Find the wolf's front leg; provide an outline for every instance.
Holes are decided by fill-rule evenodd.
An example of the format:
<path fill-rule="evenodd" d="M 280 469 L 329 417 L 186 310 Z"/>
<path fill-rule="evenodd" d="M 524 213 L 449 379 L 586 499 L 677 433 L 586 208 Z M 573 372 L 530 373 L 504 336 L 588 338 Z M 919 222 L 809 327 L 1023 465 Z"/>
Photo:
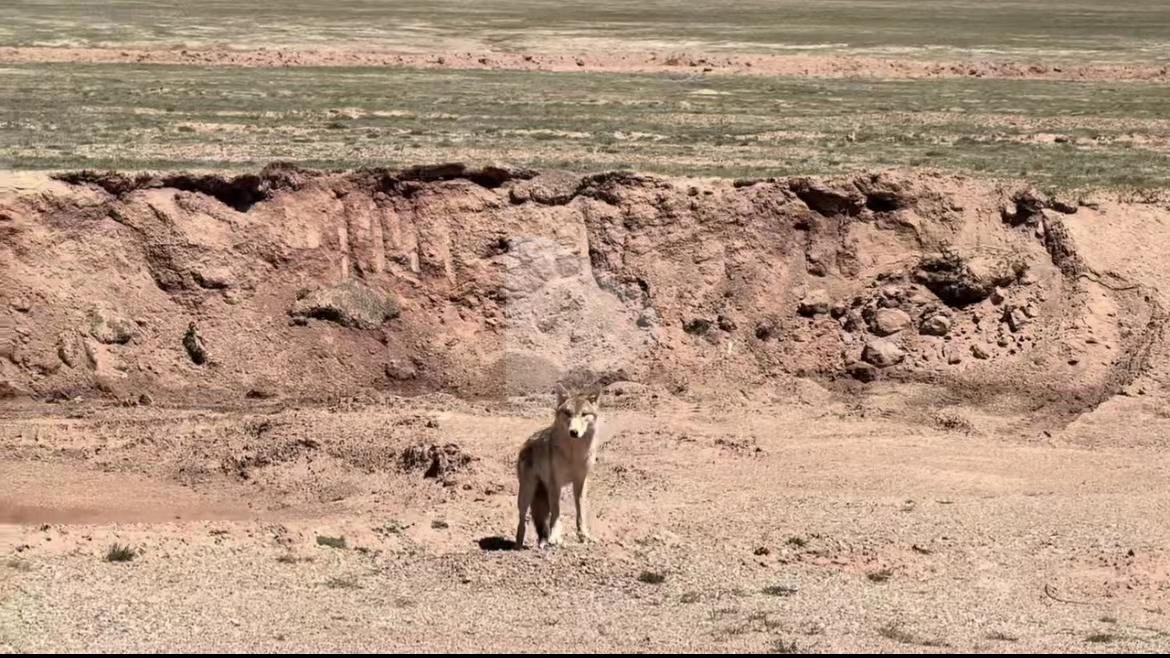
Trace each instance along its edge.
<path fill-rule="evenodd" d="M 559 484 L 554 484 L 547 489 L 549 509 L 550 530 L 548 540 L 548 544 L 553 545 L 559 545 L 561 542 L 561 536 L 562 532 L 560 520 L 560 507 L 561 489 Z"/>
<path fill-rule="evenodd" d="M 574 480 L 573 487 L 576 512 L 576 525 L 579 540 L 583 543 L 593 542 L 594 539 L 590 531 L 588 492 L 588 483 L 587 478 L 583 477 L 578 479 Z"/>

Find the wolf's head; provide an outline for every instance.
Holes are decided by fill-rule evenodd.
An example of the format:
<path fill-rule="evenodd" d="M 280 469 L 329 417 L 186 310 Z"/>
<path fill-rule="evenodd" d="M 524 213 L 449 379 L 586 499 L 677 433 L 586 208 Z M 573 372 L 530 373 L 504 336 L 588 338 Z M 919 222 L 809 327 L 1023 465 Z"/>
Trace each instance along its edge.
<path fill-rule="evenodd" d="M 602 385 L 598 384 L 586 390 L 571 392 L 559 384 L 557 391 L 556 416 L 556 426 L 573 439 L 589 436 L 595 428 L 600 407 L 599 403 L 602 390 Z"/>

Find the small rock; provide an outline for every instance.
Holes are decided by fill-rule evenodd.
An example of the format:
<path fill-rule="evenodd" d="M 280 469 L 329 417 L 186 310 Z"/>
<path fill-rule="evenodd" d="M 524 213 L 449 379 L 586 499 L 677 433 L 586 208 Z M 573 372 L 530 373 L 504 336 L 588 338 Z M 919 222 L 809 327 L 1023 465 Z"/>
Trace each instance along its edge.
<path fill-rule="evenodd" d="M 1005 299 L 1005 292 L 1002 288 L 996 287 L 992 292 L 989 298 L 993 304 L 998 305 L 1002 304 Z"/>
<path fill-rule="evenodd" d="M 932 302 L 932 297 L 918 287 L 913 287 L 906 297 L 907 301 L 913 305 L 920 306 L 928 304 Z"/>
<path fill-rule="evenodd" d="M 1021 265 L 1005 260 L 997 260 L 980 256 L 966 259 L 951 251 L 940 255 L 924 258 L 915 273 L 915 279 L 929 289 L 949 306 L 965 306 L 982 301 L 991 295 L 996 287 L 1004 287 L 1012 284 L 1019 278 Z"/>
<path fill-rule="evenodd" d="M 984 345 L 976 343 L 970 347 L 973 356 L 978 359 L 988 359 L 991 355 L 987 348 Z"/>
<path fill-rule="evenodd" d="M 936 314 L 925 319 L 920 326 L 920 333 L 927 335 L 940 336 L 944 336 L 948 334 L 951 328 L 952 322 L 948 316 L 941 314 Z"/>
<path fill-rule="evenodd" d="M 640 396 L 645 396 L 650 394 L 650 387 L 642 383 L 631 381 L 615 381 L 604 388 L 608 397 L 615 398 L 636 398 Z"/>
<path fill-rule="evenodd" d="M 874 339 L 867 342 L 862 353 L 862 360 L 872 365 L 883 368 L 899 364 L 905 357 L 905 351 L 893 341 L 886 339 Z"/>
<path fill-rule="evenodd" d="M 26 298 L 18 297 L 11 300 L 11 307 L 15 310 L 22 313 L 28 313 L 31 309 L 31 304 Z"/>
<path fill-rule="evenodd" d="M 207 289 L 225 290 L 233 286 L 235 278 L 233 273 L 230 268 L 213 266 L 200 270 L 193 271 L 192 274 L 197 284 L 201 287 Z"/>
<path fill-rule="evenodd" d="M 9 381 L 0 380 L 0 400 L 7 399 L 29 396 L 28 392 Z"/>
<path fill-rule="evenodd" d="M 738 325 L 729 317 L 721 314 L 717 318 L 717 325 L 721 330 L 729 333 L 735 331 Z"/>
<path fill-rule="evenodd" d="M 1000 336 L 997 341 L 997 344 L 1001 347 L 1006 347 L 1010 345 L 1011 341 L 1007 336 Z"/>
<path fill-rule="evenodd" d="M 61 366 L 61 362 L 58 355 L 38 350 L 22 350 L 19 357 L 20 363 L 42 375 L 47 375 L 57 372 Z"/>
<path fill-rule="evenodd" d="M 759 340 L 764 341 L 768 340 L 774 336 L 776 332 L 776 328 L 772 322 L 768 320 L 758 323 L 755 330 L 755 337 Z"/>
<path fill-rule="evenodd" d="M 417 369 L 412 365 L 407 363 L 403 363 L 396 359 L 392 359 L 386 363 L 384 370 L 387 377 L 394 380 L 401 381 L 414 380 L 417 376 Z"/>
<path fill-rule="evenodd" d="M 955 365 L 962 362 L 962 355 L 959 350 L 952 346 L 947 346 L 944 350 L 944 355 L 948 364 L 951 365 Z"/>
<path fill-rule="evenodd" d="M 694 335 L 704 335 L 708 333 L 711 327 L 711 323 L 709 320 L 701 318 L 695 318 L 683 324 L 683 328 L 686 333 Z"/>
<path fill-rule="evenodd" d="M 60 360 L 68 367 L 73 368 L 88 363 L 88 358 L 79 338 L 74 333 L 59 333 L 57 344 L 57 353 Z"/>
<path fill-rule="evenodd" d="M 105 344 L 126 344 L 135 336 L 136 326 L 132 321 L 106 308 L 99 307 L 92 310 L 89 315 L 90 333 L 98 342 Z"/>
<path fill-rule="evenodd" d="M 1050 199 L 1049 206 L 1056 211 L 1065 214 L 1075 214 L 1079 209 L 1080 201 L 1074 197 L 1061 195 L 1057 195 Z"/>
<path fill-rule="evenodd" d="M 660 323 L 660 317 L 657 311 L 652 307 L 647 307 L 642 309 L 636 322 L 638 327 L 645 328 L 656 326 Z"/>
<path fill-rule="evenodd" d="M 863 382 L 871 382 L 878 378 L 878 370 L 874 366 L 863 362 L 858 362 L 848 366 L 848 372 L 853 378 Z"/>
<path fill-rule="evenodd" d="M 855 310 L 850 310 L 846 315 L 839 319 L 839 323 L 844 330 L 850 332 L 856 332 L 862 330 L 867 326 L 861 313 Z"/>
<path fill-rule="evenodd" d="M 832 303 L 829 294 L 824 289 L 814 289 L 806 294 L 799 304 L 798 311 L 802 316 L 808 317 L 812 317 L 816 315 L 829 313 Z"/>
<path fill-rule="evenodd" d="M 376 329 L 388 320 L 396 318 L 400 313 L 400 306 L 389 294 L 355 279 L 340 284 L 307 292 L 296 301 L 289 312 L 293 319 L 302 318 L 312 318 L 334 322 L 346 327 L 361 329 Z"/>
<path fill-rule="evenodd" d="M 202 365 L 206 363 L 207 359 L 204 342 L 197 329 L 195 322 L 191 321 L 189 325 L 182 341 L 184 347 L 193 363 L 197 365 Z"/>
<path fill-rule="evenodd" d="M 882 336 L 886 336 L 897 333 L 910 326 L 912 322 L 911 317 L 905 312 L 899 309 L 889 308 L 883 308 L 877 310 L 874 315 L 873 329 L 875 333 Z"/>
<path fill-rule="evenodd" d="M 275 384 L 266 380 L 259 380 L 252 385 L 245 393 L 245 398 L 250 399 L 269 399 L 277 397 L 278 390 Z"/>
<path fill-rule="evenodd" d="M 1012 332 L 1018 332 L 1026 326 L 1030 322 L 1030 318 L 1022 308 L 1011 308 L 1006 310 L 1003 319 L 1008 325 Z"/>

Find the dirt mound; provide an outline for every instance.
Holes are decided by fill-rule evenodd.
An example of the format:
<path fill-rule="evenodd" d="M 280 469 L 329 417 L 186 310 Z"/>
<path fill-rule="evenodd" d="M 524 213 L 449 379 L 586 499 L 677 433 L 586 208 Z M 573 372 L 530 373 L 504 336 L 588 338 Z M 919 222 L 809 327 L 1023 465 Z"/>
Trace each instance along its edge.
<path fill-rule="evenodd" d="M 372 388 L 408 392 L 442 389 L 473 398 L 545 391 L 558 379 L 644 382 L 698 395 L 720 394 L 802 376 L 851 387 L 882 380 L 936 383 L 946 394 L 1082 409 L 1108 397 L 1138 372 L 1162 311 L 1139 287 L 1092 285 L 1061 218 L 1079 207 L 1021 188 L 1004 189 L 953 176 L 869 174 L 837 179 L 691 180 L 612 173 L 587 176 L 449 165 L 325 174 L 278 165 L 241 177 L 73 173 L 59 178 L 69 185 L 0 197 L 0 291 L 0 380 L 6 389 L 54 399 L 96 394 L 130 398 L 148 389 L 155 400 L 207 401 L 279 396 L 326 400 Z"/>
<path fill-rule="evenodd" d="M 226 177 L 212 174 L 198 175 L 180 173 L 165 175 L 138 174 L 131 176 L 115 172 L 98 172 L 90 170 L 63 173 L 57 177 L 60 181 L 76 185 L 94 185 L 115 196 L 122 196 L 139 190 L 167 188 L 201 193 L 210 196 L 239 211 L 244 212 L 257 202 L 270 198 L 271 194 L 282 189 L 298 189 L 303 182 L 305 173 L 294 165 L 283 163 L 274 163 L 267 166 L 258 174 L 247 174 L 231 177 Z"/>
<path fill-rule="evenodd" d="M 430 444 L 425 445 L 421 444 L 410 446 L 403 451 L 400 458 L 402 470 L 406 472 L 422 472 L 424 478 L 446 480 L 452 475 L 467 468 L 474 460 L 473 456 L 466 454 L 457 444 L 449 443 L 441 446 Z"/>
<path fill-rule="evenodd" d="M 351 280 L 332 286 L 311 291 L 306 290 L 303 295 L 298 295 L 298 299 L 290 310 L 290 314 L 304 324 L 311 318 L 331 321 L 346 327 L 361 329 L 376 329 L 388 320 L 398 316 L 399 309 L 396 303 L 384 293 L 356 281 Z"/>

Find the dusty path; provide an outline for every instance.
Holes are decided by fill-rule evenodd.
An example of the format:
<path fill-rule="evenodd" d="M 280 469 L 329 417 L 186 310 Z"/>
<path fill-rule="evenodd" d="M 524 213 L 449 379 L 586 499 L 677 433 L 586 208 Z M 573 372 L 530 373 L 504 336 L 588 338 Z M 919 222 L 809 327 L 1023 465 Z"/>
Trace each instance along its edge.
<path fill-rule="evenodd" d="M 428 69 L 632 73 L 688 75 L 742 75 L 827 78 L 932 79 L 965 78 L 1035 80 L 1164 82 L 1170 79 L 1170 67 L 1160 63 L 1106 63 L 1078 64 L 1065 62 L 1015 61 L 990 58 L 931 60 L 850 55 L 753 55 L 683 51 L 656 52 L 622 51 L 618 53 L 588 52 L 542 52 L 538 54 L 500 51 L 401 52 L 358 49 L 267 48 L 254 50 L 231 48 L 130 48 L 18 47 L 0 47 L 0 64 L 52 63 L 73 64 L 149 64 L 246 67 L 403 67 Z"/>
<path fill-rule="evenodd" d="M 187 488 L 174 485 L 170 459 L 192 447 L 177 438 L 150 464 L 134 459 L 136 447 L 206 414 L 173 411 L 147 435 L 132 430 L 147 412 L 100 408 L 70 431 L 89 435 L 87 423 L 122 423 L 129 441 L 100 452 L 103 470 L 120 470 L 116 486 L 93 463 L 27 447 L 0 465 L 7 484 L 3 502 L 26 501 L 25 514 L 0 530 L 0 647 L 9 650 L 712 650 L 947 650 L 1167 650 L 1170 642 L 1170 533 L 1162 520 L 1170 511 L 1165 444 L 1085 449 L 1075 427 L 1054 437 L 999 437 L 985 432 L 978 412 L 951 410 L 950 430 L 896 421 L 896 389 L 881 403 L 834 402 L 810 389 L 791 405 L 704 407 L 674 403 L 614 412 L 595 490 L 600 544 L 541 551 L 493 551 L 514 526 L 509 456 L 524 433 L 543 422 L 540 405 L 447 411 L 432 403 L 375 405 L 346 412 L 290 410 L 267 416 L 273 423 L 294 422 L 322 439 L 318 450 L 255 468 L 246 479 L 212 472 Z M 432 419 L 442 440 L 454 440 L 477 461 L 439 482 L 402 468 L 352 469 L 332 463 L 330 428 L 371 424 L 393 428 L 414 415 Z M 392 451 L 435 436 L 411 429 L 388 432 L 382 448 Z M 5 423 L 21 434 L 68 420 L 44 414 Z M 116 541 L 143 551 L 131 563 L 104 563 L 104 551 Z M 155 514 L 166 507 L 201 520 L 165 521 Z M 317 536 L 345 536 L 345 550 L 318 545 Z M 80 505 L 92 513 L 85 524 L 67 523 Z M 251 423 L 253 416 L 232 411 L 216 418 Z"/>

